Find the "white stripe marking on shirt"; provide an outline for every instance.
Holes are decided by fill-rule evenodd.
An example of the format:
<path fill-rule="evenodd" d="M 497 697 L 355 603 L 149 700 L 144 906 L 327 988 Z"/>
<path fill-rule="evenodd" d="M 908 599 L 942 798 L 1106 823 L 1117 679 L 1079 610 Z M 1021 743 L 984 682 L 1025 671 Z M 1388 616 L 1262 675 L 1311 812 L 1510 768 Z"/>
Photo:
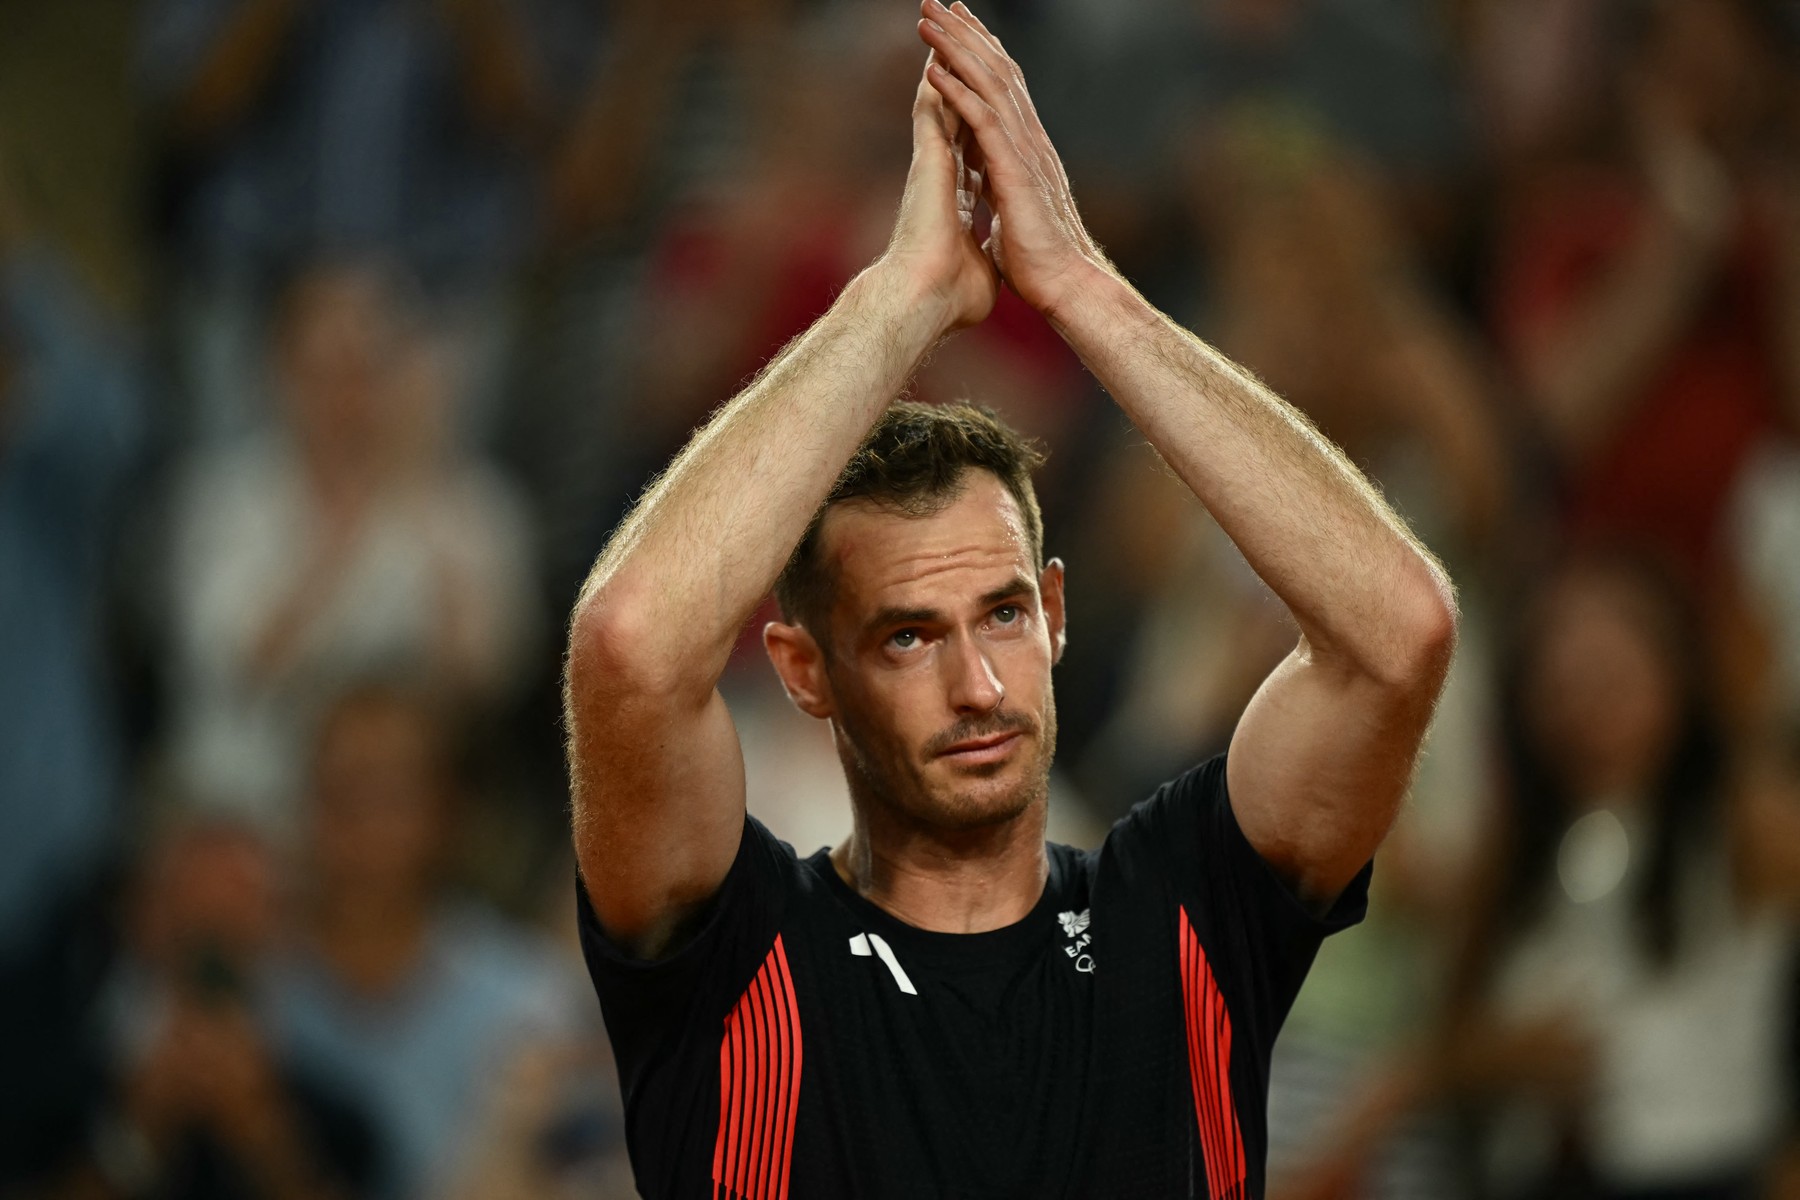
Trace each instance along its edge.
<path fill-rule="evenodd" d="M 879 934 L 857 934 L 849 940 L 851 954 L 862 957 L 876 956 L 886 965 L 903 994 L 918 995 L 916 989 L 898 962 L 889 945 Z"/>

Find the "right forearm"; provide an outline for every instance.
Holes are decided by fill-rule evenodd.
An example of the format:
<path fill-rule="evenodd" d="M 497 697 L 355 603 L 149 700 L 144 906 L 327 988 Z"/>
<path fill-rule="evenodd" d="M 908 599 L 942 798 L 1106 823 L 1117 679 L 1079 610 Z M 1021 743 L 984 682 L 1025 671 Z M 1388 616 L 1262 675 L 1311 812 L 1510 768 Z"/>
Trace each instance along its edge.
<path fill-rule="evenodd" d="M 614 647 L 663 680 L 677 680 L 708 691 L 722 672 L 737 634 L 770 588 L 839 474 L 867 432 L 948 326 L 943 314 L 900 270 L 879 263 L 852 281 L 824 317 L 786 348 L 752 384 L 715 414 L 649 489 L 609 541 L 582 590 L 575 614 L 576 636 L 613 630 Z"/>

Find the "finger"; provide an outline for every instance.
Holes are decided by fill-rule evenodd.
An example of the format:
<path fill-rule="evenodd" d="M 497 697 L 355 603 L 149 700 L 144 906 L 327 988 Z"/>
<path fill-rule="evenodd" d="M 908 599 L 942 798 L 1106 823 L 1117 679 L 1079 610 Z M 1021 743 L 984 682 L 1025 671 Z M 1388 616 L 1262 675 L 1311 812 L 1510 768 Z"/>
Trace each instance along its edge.
<path fill-rule="evenodd" d="M 973 134 L 984 165 L 984 180 L 992 180 L 997 176 L 1019 179 L 1028 178 L 1028 167 L 1000 117 L 989 103 L 955 74 L 933 63 L 927 70 L 927 79 L 942 96 L 947 106 L 955 111 Z"/>
<path fill-rule="evenodd" d="M 924 0 L 922 8 L 943 18 L 942 22 L 927 17 L 920 23 L 920 36 L 932 46 L 938 61 L 984 98 L 1002 119 L 1013 142 L 1038 161 L 1055 161 L 1055 153 L 1036 113 L 1019 68 L 995 43 L 991 48 L 982 32 L 933 0 Z M 1060 175 L 1060 164 L 1051 173 Z"/>
<path fill-rule="evenodd" d="M 967 137 L 963 122 L 955 110 L 945 105 L 940 94 L 932 87 L 922 73 L 920 85 L 921 91 L 927 94 L 939 115 L 946 138 L 954 143 Z M 927 69 L 933 63 L 944 66 L 935 49 L 928 52 Z"/>
<path fill-rule="evenodd" d="M 1017 112 L 1018 106 L 1010 91 L 1009 79 L 996 64 L 977 33 L 945 9 L 939 15 L 961 27 L 954 29 L 948 24 L 927 18 L 920 22 L 919 34 L 933 49 L 940 63 L 980 94 L 996 111 L 1004 114 Z"/>
<path fill-rule="evenodd" d="M 921 0 L 928 16 L 980 54 L 997 76 L 1013 84 L 1023 87 L 1023 74 L 1016 62 L 1012 60 L 999 40 L 972 12 L 961 0 L 947 8 L 942 5 L 941 0 Z"/>
<path fill-rule="evenodd" d="M 989 76 L 985 86 L 941 59 L 927 66 L 926 79 L 943 99 L 947 111 L 954 113 L 969 130 L 977 135 L 972 142 L 975 152 L 985 158 L 1010 149 L 1014 160 L 1028 168 L 1024 148 L 1031 146 L 1029 125 L 1010 93 Z M 977 61 L 973 68 L 979 80 L 982 69 Z"/>
<path fill-rule="evenodd" d="M 986 40 L 994 51 L 1003 57 L 1011 58 L 1006 53 L 998 37 L 991 32 L 962 0 L 957 0 L 950 7 L 951 13 L 961 18 Z"/>

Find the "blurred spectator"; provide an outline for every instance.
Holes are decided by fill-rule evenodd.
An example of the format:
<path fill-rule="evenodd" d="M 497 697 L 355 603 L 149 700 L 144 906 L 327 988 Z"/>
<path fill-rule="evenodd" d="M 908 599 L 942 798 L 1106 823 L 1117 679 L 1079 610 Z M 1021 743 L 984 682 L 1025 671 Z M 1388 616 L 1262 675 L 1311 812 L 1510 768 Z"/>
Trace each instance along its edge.
<path fill-rule="evenodd" d="M 1445 1040 L 1434 1051 L 1420 1042 L 1367 1079 L 1361 1099 L 1339 1113 L 1309 1172 L 1284 1194 L 1292 1200 L 1322 1200 L 1357 1187 L 1386 1137 L 1413 1114 L 1454 1097 L 1479 1111 L 1478 1141 L 1466 1157 L 1467 1187 L 1494 1200 L 1751 1200 L 1762 1195 L 1780 1143 L 1794 1129 L 1795 1097 L 1783 1057 L 1793 1020 L 1791 986 L 1800 916 L 1800 795 L 1791 766 L 1745 773 L 1721 735 L 1696 614 L 1683 586 L 1641 554 L 1613 550 L 1568 560 L 1528 599 L 1503 691 L 1501 804 L 1476 881 Z"/>
<path fill-rule="evenodd" d="M 1468 61 L 1468 79 L 1483 146 L 1500 176 L 1508 177 L 1579 150 L 1596 136 L 1608 108 L 1606 63 L 1615 48 L 1613 35 L 1620 6 L 1615 0 L 1458 0 L 1456 7 Z"/>
<path fill-rule="evenodd" d="M 907 124 L 901 119 L 916 81 L 918 52 L 909 31 L 866 19 L 870 7 L 854 4 L 794 28 L 769 33 L 796 68 L 781 88 L 751 92 L 750 127 L 742 132 L 749 151 L 711 178 L 711 187 L 689 191 L 666 216 L 652 245 L 633 356 L 635 383 L 644 422 L 669 423 L 650 432 L 676 439 L 827 306 L 836 289 L 882 249 L 886 222 L 905 177 Z M 846 103 L 845 94 L 863 95 L 873 102 Z"/>
<path fill-rule="evenodd" d="M 118 331 L 97 310 L 52 246 L 32 240 L 8 200 L 0 173 L 0 562 L 0 661 L 0 818 L 0 962 L 19 951 L 21 940 L 36 932 L 34 907 L 59 899 L 53 880 L 80 877 L 109 837 L 120 781 L 100 615 L 101 585 L 122 512 L 120 487 L 135 467 L 144 428 L 134 360 Z"/>
<path fill-rule="evenodd" d="M 1419 514 L 1420 535 L 1453 562 L 1483 562 L 1509 514 L 1507 456 L 1493 416 L 1488 365 L 1474 337 L 1433 292 L 1402 229 L 1392 190 L 1322 138 L 1316 126 L 1249 105 L 1221 117 L 1213 153 L 1192 168 L 1193 207 L 1214 261 L 1214 292 L 1198 327 L 1310 417 L 1385 487 L 1402 512 Z M 1158 474 L 1140 451 L 1129 447 L 1103 470 L 1076 566 L 1114 580 L 1114 589 L 1085 600 L 1072 588 L 1072 615 L 1107 630 L 1099 644 L 1121 673 L 1111 715 L 1082 770 L 1097 798 L 1119 812 L 1187 763 L 1223 747 L 1253 690 L 1295 642 L 1286 613 L 1174 479 Z M 1095 603 L 1119 606 L 1139 627 L 1081 609 Z M 1115 652 L 1122 637 L 1136 647 L 1127 657 Z"/>
<path fill-rule="evenodd" d="M 1794 423 L 1800 376 L 1791 370 L 1793 347 L 1800 343 L 1800 255 L 1800 208 L 1791 184 L 1797 141 L 1777 123 L 1784 76 L 1781 32 L 1766 7 L 1747 0 L 1661 0 L 1632 9 L 1637 22 L 1610 82 L 1615 119 L 1582 165 L 1548 173 L 1507 217 L 1500 245 L 1494 310 L 1499 332 L 1554 459 L 1565 527 L 1573 537 L 1620 537 L 1651 542 L 1671 553 L 1690 581 L 1716 594 L 1726 574 L 1719 535 L 1735 479 L 1760 439 Z"/>
<path fill-rule="evenodd" d="M 1056 142 L 1099 239 L 1129 274 L 1180 305 L 1192 283 L 1168 252 L 1181 230 L 1165 220 L 1191 152 L 1187 136 L 1246 102 L 1295 113 L 1375 163 L 1409 193 L 1438 189 L 1467 159 L 1466 112 L 1446 33 L 1428 5 L 1410 0 L 1127 0 L 1106 4 L 1050 0 L 1036 6 L 1019 40 L 1019 54 L 1050 134 Z"/>
<path fill-rule="evenodd" d="M 535 1156 L 495 1154 L 497 1132 L 482 1129 L 492 1085 L 523 1069 L 527 1090 L 554 1089 L 577 1063 L 594 1070 L 594 1057 L 569 1057 L 594 1038 L 591 1008 L 568 961 L 541 938 L 447 892 L 445 876 L 457 834 L 453 733 L 434 704 L 416 692 L 366 686 L 337 700 L 322 721 L 312 764 L 305 880 L 299 941 L 273 977 L 279 1027 L 300 1061 L 366 1102 L 393 1149 L 395 1171 L 383 1195 L 393 1200 L 446 1195 L 486 1155 L 485 1170 L 495 1173 L 509 1162 L 538 1166 Z M 545 1111 L 550 1127 L 566 1119 L 600 1120 L 608 1111 L 599 1098 L 579 1092 L 524 1104 L 527 1112 Z M 559 1075 L 520 1062 L 521 1055 L 542 1055 L 564 1066 Z M 538 1146 L 554 1156 L 566 1145 L 540 1125 Z M 598 1136 L 574 1144 L 584 1157 L 612 1148 Z M 560 1098 L 576 1102 L 574 1113 L 553 1102 Z M 504 1104 L 491 1118 L 506 1120 Z"/>
<path fill-rule="evenodd" d="M 199 430 L 239 432 L 259 416 L 261 327 L 279 266 L 326 256 L 394 255 L 426 283 L 458 333 L 458 352 L 467 354 L 475 387 L 490 383 L 508 335 L 504 285 L 533 240 L 535 228 L 531 164 L 553 114 L 550 62 L 567 41 L 556 17 L 571 5 L 497 0 L 154 0 L 144 6 L 139 74 L 163 136 L 157 213 L 176 274 L 185 386 L 192 390 Z"/>
<path fill-rule="evenodd" d="M 662 397 L 645 397 L 636 379 L 637 351 L 646 334 L 681 336 L 680 355 L 704 357 L 712 351 L 702 330 L 691 327 L 666 331 L 643 319 L 644 275 L 664 224 L 692 204 L 729 195 L 762 122 L 781 47 L 788 0 L 705 0 L 677 5 L 648 0 L 607 4 L 602 29 L 578 40 L 587 73 L 549 160 L 545 223 L 548 235 L 532 271 L 503 434 L 504 447 L 530 470 L 521 474 L 544 518 L 549 580 L 560 605 L 585 575 L 599 547 L 646 477 L 667 458 L 666 440 L 676 436 L 686 412 L 666 412 Z"/>
<path fill-rule="evenodd" d="M 8 192 L 4 162 L 0 162 L 0 713 L 0 1075 L 10 1082 L 0 1090 L 0 1192 L 65 1149 L 95 1066 L 80 1041 L 97 977 L 95 902 L 103 868 L 116 851 L 124 772 L 101 614 L 103 583 L 123 512 L 123 486 L 137 465 L 144 424 L 134 356 L 69 271 L 56 248 L 32 237 Z"/>
<path fill-rule="evenodd" d="M 67 1196 L 131 1200 L 345 1200 L 376 1196 L 383 1155 L 367 1113 L 314 1071 L 279 1051 L 270 1034 L 268 959 L 281 934 L 282 902 L 274 857 L 260 837 L 245 827 L 203 819 L 176 824 L 151 846 L 127 915 L 131 943 L 110 990 L 111 1032 L 117 1076 L 113 1097 L 95 1121 L 90 1163 L 71 1180 Z"/>
<path fill-rule="evenodd" d="M 1503 718 L 1506 769 L 1502 821 L 1463 976 L 1464 1015 L 1452 1071 L 1458 1082 L 1495 1100 L 1483 1164 L 1499 1196 L 1749 1197 L 1794 1112 L 1783 1067 L 1800 879 L 1791 851 L 1800 802 L 1791 781 L 1748 784 L 1718 728 L 1701 634 L 1683 590 L 1639 559 L 1609 554 L 1566 564 L 1528 606 Z M 1734 836 L 1755 820 L 1773 837 Z M 1785 856 L 1787 869 L 1770 869 L 1769 856 Z"/>
<path fill-rule="evenodd" d="M 1510 457 L 1494 414 L 1492 368 L 1476 338 L 1437 292 L 1406 227 L 1395 186 L 1354 154 L 1328 141 L 1317 122 L 1250 103 L 1221 112 L 1209 155 L 1190 168 L 1193 202 L 1216 267 L 1205 323 L 1223 348 L 1307 414 L 1421 523 L 1420 533 L 1441 555 L 1477 557 L 1510 513 L 1507 492 Z"/>
<path fill-rule="evenodd" d="M 770 52 L 790 37 L 792 0 L 700 0 L 676 7 L 649 0 L 624 0 L 608 7 L 608 21 L 569 126 L 553 160 L 550 194 L 550 227 L 564 242 L 617 235 L 621 226 L 644 216 L 643 203 L 679 206 L 718 188 L 742 163 L 759 134 L 776 79 Z"/>
<path fill-rule="evenodd" d="M 1750 706 L 1754 733 L 1777 742 L 1800 737 L 1800 572 L 1793 569 L 1800 560 L 1800 445 L 1772 443 L 1764 446 L 1745 469 L 1735 500 L 1734 525 L 1735 564 L 1745 579 L 1764 654 L 1760 673 L 1748 683 L 1758 692 Z"/>
<path fill-rule="evenodd" d="M 455 703 L 482 704 L 499 698 L 519 670 L 534 619 L 529 525 L 509 485 L 483 464 L 459 456 L 446 432 L 449 384 L 436 343 L 412 324 L 389 279 L 367 269 L 317 269 L 301 276 L 286 298 L 276 340 L 286 421 L 279 428 L 198 458 L 185 478 L 173 512 L 170 587 L 177 711 L 173 752 L 178 786 L 206 802 L 238 806 L 279 827 L 290 816 L 311 724 L 327 697 L 370 671 L 414 674 Z"/>

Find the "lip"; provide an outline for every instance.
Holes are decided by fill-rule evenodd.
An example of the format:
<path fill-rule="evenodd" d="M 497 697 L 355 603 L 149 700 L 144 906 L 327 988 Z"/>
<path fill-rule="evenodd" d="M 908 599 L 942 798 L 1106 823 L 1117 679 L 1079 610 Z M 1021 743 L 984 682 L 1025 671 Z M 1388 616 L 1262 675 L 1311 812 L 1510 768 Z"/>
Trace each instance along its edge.
<path fill-rule="evenodd" d="M 984 738 L 971 739 L 957 744 L 940 753 L 940 757 L 961 764 L 973 765 L 999 761 L 1010 753 L 1013 743 L 1021 737 L 1021 733 L 1015 730 Z"/>

